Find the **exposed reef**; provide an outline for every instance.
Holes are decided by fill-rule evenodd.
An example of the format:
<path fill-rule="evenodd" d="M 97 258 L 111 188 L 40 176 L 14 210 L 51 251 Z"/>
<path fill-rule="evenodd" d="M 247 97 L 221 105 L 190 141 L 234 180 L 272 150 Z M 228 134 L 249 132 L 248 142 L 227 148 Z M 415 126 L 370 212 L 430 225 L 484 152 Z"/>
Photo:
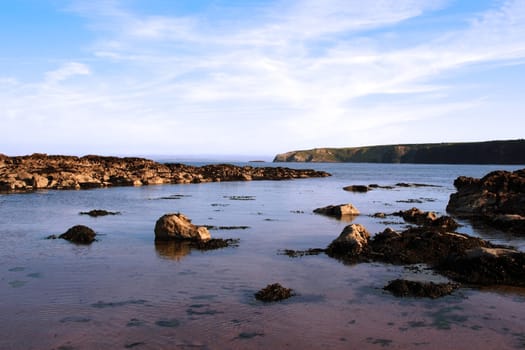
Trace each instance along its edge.
<path fill-rule="evenodd" d="M 496 141 L 461 143 L 410 144 L 388 145 L 345 148 L 322 148 L 294 151 L 276 155 L 273 162 L 356 162 L 379 163 L 415 163 L 438 164 L 525 164 L 525 140 L 507 140 L 503 141 Z"/>
<path fill-rule="evenodd" d="M 227 164 L 208 165 L 200 167 L 192 166 L 176 163 L 169 163 L 165 164 L 142 158 L 125 158 L 90 155 L 82 157 L 56 155 L 36 154 L 25 156 L 10 157 L 0 154 L 0 191 L 6 192 L 25 191 L 30 191 L 38 189 L 84 189 L 117 186 L 136 186 L 158 184 L 167 184 L 196 183 L 226 181 L 277 180 L 283 180 L 314 177 L 325 177 L 331 175 L 325 172 L 308 169 L 293 169 L 281 167 L 266 167 L 238 166 Z"/>

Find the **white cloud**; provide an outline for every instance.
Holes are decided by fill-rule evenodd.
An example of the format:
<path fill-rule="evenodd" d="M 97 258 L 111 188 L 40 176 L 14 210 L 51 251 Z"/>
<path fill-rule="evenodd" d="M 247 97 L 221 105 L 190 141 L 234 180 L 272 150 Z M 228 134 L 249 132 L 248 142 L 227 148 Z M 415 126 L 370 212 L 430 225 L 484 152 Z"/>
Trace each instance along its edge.
<path fill-rule="evenodd" d="M 51 83 L 57 83 L 70 78 L 74 76 L 81 75 L 90 75 L 91 72 L 88 66 L 82 63 L 74 62 L 69 62 L 64 64 L 59 68 L 55 70 L 45 73 L 46 82 Z"/>
<path fill-rule="evenodd" d="M 257 12 L 244 13 L 244 18 L 228 21 L 204 13 L 194 16 L 144 15 L 125 8 L 127 2 L 109 1 L 75 2 L 69 9 L 84 16 L 95 35 L 88 60 L 73 60 L 46 74 L 44 81 L 23 84 L 11 79 L 0 84 L 11 86 L 0 98 L 11 120 L 24 120 L 30 125 L 50 126 L 48 136 L 66 140 L 63 130 L 71 130 L 102 139 L 113 147 L 125 149 L 129 138 L 130 153 L 141 153 L 141 147 L 160 148 L 157 153 L 181 152 L 162 148 L 183 148 L 189 145 L 192 151 L 205 153 L 212 148 L 226 153 L 243 146 L 243 151 L 255 153 L 283 151 L 290 145 L 324 146 L 329 140 L 342 146 L 347 142 L 345 135 L 360 134 L 359 141 L 372 134 L 377 137 L 369 143 L 382 143 L 379 135 L 385 135 L 386 128 L 393 128 L 481 110 L 488 102 L 481 96 L 462 96 L 462 89 L 468 86 L 455 78 L 464 68 L 490 64 L 496 66 L 525 61 L 525 1 L 508 1 L 483 13 L 471 15 L 471 19 L 464 28 L 430 33 L 412 33 L 410 42 L 403 41 L 404 30 L 397 25 L 423 14 L 427 15 L 448 5 L 446 1 L 355 1 L 346 0 L 271 2 Z M 393 103 L 389 95 L 396 95 L 403 103 Z M 69 79 L 77 76 L 90 76 L 80 82 Z M 361 99 L 370 99 L 367 105 Z"/>

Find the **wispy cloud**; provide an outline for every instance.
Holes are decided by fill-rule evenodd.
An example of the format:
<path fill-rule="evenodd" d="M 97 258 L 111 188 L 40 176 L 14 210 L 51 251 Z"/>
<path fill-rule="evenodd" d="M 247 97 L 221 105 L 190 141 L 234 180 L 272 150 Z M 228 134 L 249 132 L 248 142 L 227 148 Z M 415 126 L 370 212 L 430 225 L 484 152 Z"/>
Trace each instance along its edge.
<path fill-rule="evenodd" d="M 138 138 L 153 151 L 159 147 L 180 148 L 187 146 L 199 152 L 219 148 L 224 152 L 231 152 L 242 144 L 246 152 L 264 152 L 269 138 L 282 140 L 268 152 L 306 146 L 323 146 L 328 143 L 340 145 L 391 142 L 378 136 L 370 140 L 364 131 L 382 129 L 477 110 L 485 103 L 484 96 L 462 96 L 462 83 L 454 78 L 465 68 L 521 64 L 525 61 L 525 2 L 520 0 L 503 2 L 480 13 L 472 13 L 461 26 L 430 33 L 408 32 L 403 24 L 416 18 L 446 10 L 450 4 L 445 0 L 425 1 L 408 0 L 390 1 L 311 0 L 266 2 L 254 9 L 249 7 L 211 8 L 197 14 L 167 15 L 147 15 L 136 11 L 123 1 L 73 1 L 67 10 L 84 17 L 94 37 L 85 60 L 72 60 L 46 73 L 44 81 L 21 84 L 15 79 L 0 81 L 11 92 L 0 94 L 10 119 L 45 120 L 53 118 L 56 129 L 72 127 L 82 121 L 90 121 L 87 131 L 106 137 L 119 130 L 123 138 L 113 138 L 115 149 L 125 150 L 125 138 Z M 400 102 L 395 104 L 389 96 L 396 96 Z M 177 139 L 167 130 L 177 130 Z M 353 134 L 350 142 L 344 135 Z M 138 146 L 130 152 L 140 152 Z M 384 136 L 384 131 L 373 134 Z M 409 33 L 410 41 L 403 39 Z"/>

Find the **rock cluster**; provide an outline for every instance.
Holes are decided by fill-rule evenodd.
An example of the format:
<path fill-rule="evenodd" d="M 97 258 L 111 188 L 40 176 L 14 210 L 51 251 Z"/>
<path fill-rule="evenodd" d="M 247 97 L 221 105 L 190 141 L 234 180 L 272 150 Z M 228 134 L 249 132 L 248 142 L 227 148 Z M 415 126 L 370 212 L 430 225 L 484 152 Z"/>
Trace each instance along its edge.
<path fill-rule="evenodd" d="M 442 230 L 447 231 L 452 231 L 456 229 L 459 225 L 455 220 L 448 216 L 439 216 L 434 212 L 424 212 L 419 209 L 414 207 L 408 210 L 396 212 L 391 215 L 401 216 L 406 222 L 412 223 L 423 226 L 431 227 Z"/>
<path fill-rule="evenodd" d="M 37 189 L 82 189 L 115 186 L 133 186 L 175 183 L 194 183 L 224 181 L 278 180 L 302 178 L 331 176 L 328 173 L 309 169 L 294 169 L 279 167 L 266 167 L 236 166 L 228 164 L 221 164 L 198 167 L 175 163 L 171 164 L 164 164 L 141 158 L 128 158 L 108 157 L 90 155 L 82 157 L 39 154 L 24 156 L 10 157 L 0 154 L 0 191 L 8 192 L 15 191 L 29 191 Z"/>
<path fill-rule="evenodd" d="M 451 195 L 447 207 L 447 211 L 461 217 L 478 218 L 483 220 L 491 225 L 500 229 L 525 234 L 525 169 L 521 169 L 513 172 L 503 171 L 495 171 L 488 174 L 480 179 L 462 176 L 458 177 L 454 182 L 457 192 Z"/>

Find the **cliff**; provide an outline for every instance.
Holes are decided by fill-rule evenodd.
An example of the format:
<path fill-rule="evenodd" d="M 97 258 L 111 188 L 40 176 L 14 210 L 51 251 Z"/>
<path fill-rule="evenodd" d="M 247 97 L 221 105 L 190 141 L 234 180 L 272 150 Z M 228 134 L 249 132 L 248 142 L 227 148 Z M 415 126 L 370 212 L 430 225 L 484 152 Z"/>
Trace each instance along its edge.
<path fill-rule="evenodd" d="M 0 191 L 4 192 L 23 191 L 31 191 L 37 189 L 81 189 L 120 186 L 136 186 L 156 184 L 217 182 L 222 181 L 279 180 L 313 177 L 321 177 L 330 176 L 326 172 L 304 169 L 294 169 L 279 167 L 257 167 L 245 166 L 241 167 L 228 164 L 221 164 L 198 167 L 175 163 L 171 164 L 165 164 L 142 158 L 129 158 L 107 157 L 91 155 L 82 157 L 38 154 L 23 156 L 10 157 L 0 154 Z"/>
<path fill-rule="evenodd" d="M 295 151 L 279 154 L 274 158 L 274 162 L 348 162 L 389 163 L 414 163 L 437 164 L 525 164 L 525 140 L 510 140 L 506 141 L 496 141 L 461 143 L 415 144 L 409 144 L 374 146 L 346 148 L 323 148 Z"/>

